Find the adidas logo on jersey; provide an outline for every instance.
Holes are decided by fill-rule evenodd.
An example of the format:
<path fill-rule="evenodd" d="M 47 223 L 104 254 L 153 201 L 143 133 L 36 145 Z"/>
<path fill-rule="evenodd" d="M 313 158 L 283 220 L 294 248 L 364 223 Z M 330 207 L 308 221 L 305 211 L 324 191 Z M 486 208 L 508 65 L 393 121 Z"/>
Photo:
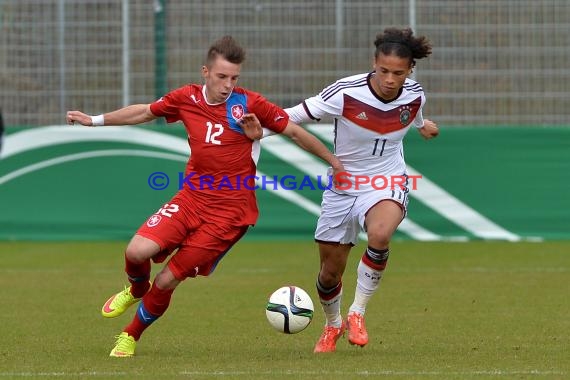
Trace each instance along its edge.
<path fill-rule="evenodd" d="M 368 120 L 368 118 L 365 112 L 364 111 L 360 113 L 355 117 L 362 120 Z"/>

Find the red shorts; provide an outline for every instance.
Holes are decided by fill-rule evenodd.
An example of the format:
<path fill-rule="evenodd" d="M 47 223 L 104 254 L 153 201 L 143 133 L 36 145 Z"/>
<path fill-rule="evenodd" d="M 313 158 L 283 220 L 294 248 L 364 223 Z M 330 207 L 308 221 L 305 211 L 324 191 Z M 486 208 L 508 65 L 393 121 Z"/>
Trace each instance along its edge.
<path fill-rule="evenodd" d="M 229 250 L 246 232 L 249 226 L 238 226 L 218 220 L 208 220 L 208 215 L 199 215 L 188 196 L 179 192 L 166 204 L 154 214 L 138 229 L 137 234 L 156 242 L 162 250 L 152 258 L 155 263 L 163 262 L 173 251 L 177 250 L 168 263 L 169 268 L 177 279 L 181 281 L 188 277 L 194 277 L 198 275 L 207 276 L 212 273 L 218 263 Z"/>

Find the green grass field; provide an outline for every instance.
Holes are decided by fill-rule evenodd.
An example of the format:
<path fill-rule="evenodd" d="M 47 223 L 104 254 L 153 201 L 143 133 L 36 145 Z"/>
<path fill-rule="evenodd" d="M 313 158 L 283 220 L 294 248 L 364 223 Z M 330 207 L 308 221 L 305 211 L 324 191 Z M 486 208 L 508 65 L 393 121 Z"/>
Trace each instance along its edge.
<path fill-rule="evenodd" d="M 212 277 L 187 280 L 175 292 L 170 309 L 143 335 L 134 358 L 120 359 L 107 357 L 115 337 L 130 320 L 134 311 L 109 321 L 99 316 L 102 303 L 125 284 L 122 252 L 126 243 L 5 243 L 0 243 L 0 278 L 2 309 L 0 322 L 0 378 L 197 379 L 339 379 L 384 378 L 409 379 L 532 379 L 537 378 L 570 379 L 570 242 L 528 243 L 477 242 L 467 243 L 431 243 L 399 242 L 392 244 L 392 254 L 380 291 L 370 304 L 366 316 L 371 342 L 363 349 L 350 346 L 346 340 L 339 341 L 336 354 L 315 355 L 311 352 L 325 322 L 314 289 L 318 260 L 314 243 L 269 243 L 241 242 L 225 257 Z M 305 331 L 295 335 L 284 335 L 273 330 L 266 321 L 264 309 L 269 293 L 286 283 L 301 286 L 311 294 L 316 307 L 315 320 Z M 355 266 L 362 250 L 361 246 L 354 249 L 344 280 L 343 313 L 352 301 L 355 282 Z"/>

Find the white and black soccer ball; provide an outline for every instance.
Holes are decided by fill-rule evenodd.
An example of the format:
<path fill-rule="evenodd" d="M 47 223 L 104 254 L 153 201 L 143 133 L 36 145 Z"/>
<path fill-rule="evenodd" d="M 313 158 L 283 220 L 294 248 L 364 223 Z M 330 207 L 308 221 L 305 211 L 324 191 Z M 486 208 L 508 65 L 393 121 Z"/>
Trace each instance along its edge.
<path fill-rule="evenodd" d="M 270 297 L 266 307 L 266 315 L 269 322 L 276 330 L 288 334 L 295 334 L 305 329 L 310 323 L 313 317 L 314 312 L 314 308 L 312 300 L 308 294 L 301 288 L 294 286 L 285 286 L 276 290 Z"/>

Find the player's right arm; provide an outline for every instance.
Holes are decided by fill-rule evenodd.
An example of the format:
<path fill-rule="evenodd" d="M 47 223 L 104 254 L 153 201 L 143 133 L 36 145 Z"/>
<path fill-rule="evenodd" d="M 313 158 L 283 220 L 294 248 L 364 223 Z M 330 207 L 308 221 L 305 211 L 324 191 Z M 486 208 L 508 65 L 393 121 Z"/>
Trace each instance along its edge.
<path fill-rule="evenodd" d="M 289 115 L 290 120 L 294 123 L 299 125 L 313 120 L 310 115 L 306 111 L 306 109 L 303 102 L 295 106 L 283 110 Z M 271 129 L 263 128 L 263 133 L 262 138 L 264 138 L 276 134 L 276 132 L 269 130 Z"/>
<path fill-rule="evenodd" d="M 151 121 L 157 118 L 151 111 L 150 104 L 134 104 L 105 114 L 94 116 L 88 115 L 80 111 L 67 111 L 66 120 L 68 124 L 72 125 L 76 122 L 82 125 L 87 126 L 120 125 L 135 125 Z"/>

